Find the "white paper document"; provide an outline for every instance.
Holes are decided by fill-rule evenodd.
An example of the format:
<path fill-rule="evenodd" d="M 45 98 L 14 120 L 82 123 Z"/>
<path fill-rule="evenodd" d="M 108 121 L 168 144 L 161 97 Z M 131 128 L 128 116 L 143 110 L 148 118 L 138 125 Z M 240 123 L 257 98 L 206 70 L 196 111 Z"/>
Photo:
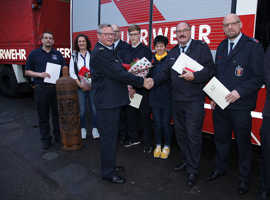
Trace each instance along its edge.
<path fill-rule="evenodd" d="M 181 53 L 172 67 L 172 69 L 173 69 L 181 75 L 184 69 L 189 71 L 194 72 L 202 70 L 204 67 L 197 62 L 193 59 L 188 56 L 184 53 Z"/>
<path fill-rule="evenodd" d="M 207 84 L 203 89 L 204 92 L 219 106 L 224 110 L 229 104 L 229 102 L 227 102 L 225 98 L 230 92 L 216 77 L 213 77 Z"/>
<path fill-rule="evenodd" d="M 49 83 L 56 84 L 56 82 L 59 78 L 60 75 L 61 65 L 48 62 L 47 62 L 46 66 L 46 70 L 45 72 L 49 74 L 50 74 L 51 77 L 49 79 L 48 77 L 44 78 L 44 82 Z"/>
<path fill-rule="evenodd" d="M 132 99 L 131 97 L 130 100 L 131 101 L 129 105 L 138 109 L 139 109 L 141 101 L 143 97 L 142 95 L 135 93 Z"/>

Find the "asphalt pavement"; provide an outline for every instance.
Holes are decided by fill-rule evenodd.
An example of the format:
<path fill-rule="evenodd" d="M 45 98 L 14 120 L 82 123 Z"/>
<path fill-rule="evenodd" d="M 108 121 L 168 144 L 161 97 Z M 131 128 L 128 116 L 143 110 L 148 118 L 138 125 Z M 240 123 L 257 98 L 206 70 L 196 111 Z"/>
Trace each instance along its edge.
<path fill-rule="evenodd" d="M 118 160 L 118 164 L 124 166 L 126 170 L 122 173 L 127 179 L 127 183 L 123 185 L 118 185 L 105 182 L 100 178 L 100 147 L 99 140 L 92 140 L 89 130 L 87 140 L 83 142 L 84 146 L 81 150 L 70 152 L 62 151 L 60 147 L 55 145 L 53 148 L 46 152 L 41 152 L 40 147 L 39 132 L 36 112 L 34 103 L 32 97 L 18 98 L 11 98 L 3 97 L 0 93 L 0 200 L 139 200 L 221 200 L 235 200 L 242 199 L 251 200 L 256 199 L 259 182 L 259 153 L 258 148 L 254 148 L 253 169 L 250 184 L 250 193 L 240 197 L 237 192 L 238 181 L 237 158 L 235 143 L 231 154 L 230 164 L 231 170 L 223 177 L 213 182 L 207 182 L 206 178 L 214 167 L 214 160 L 215 150 L 212 136 L 204 134 L 200 173 L 198 182 L 195 187 L 190 188 L 186 186 L 186 176 L 185 172 L 174 172 L 173 169 L 175 165 L 181 161 L 181 155 L 174 139 L 172 147 L 171 154 L 167 160 L 154 159 L 152 155 L 143 153 L 143 146 L 139 145 L 129 148 L 125 148 L 119 144 L 117 156 Z"/>

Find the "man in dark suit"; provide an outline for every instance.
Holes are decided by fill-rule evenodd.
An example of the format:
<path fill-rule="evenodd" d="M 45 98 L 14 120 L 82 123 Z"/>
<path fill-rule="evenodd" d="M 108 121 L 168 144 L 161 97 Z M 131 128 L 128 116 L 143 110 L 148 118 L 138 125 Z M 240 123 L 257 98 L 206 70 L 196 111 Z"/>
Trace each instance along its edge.
<path fill-rule="evenodd" d="M 112 28 L 115 34 L 114 41 L 114 51 L 116 55 L 121 61 L 123 63 L 129 63 L 130 60 L 128 52 L 131 47 L 128 43 L 122 40 L 121 41 L 120 35 L 121 37 L 119 26 L 115 24 L 111 24 Z M 123 106 L 121 109 L 120 114 L 120 118 L 119 137 L 120 143 L 123 144 L 126 142 L 128 136 L 127 132 L 128 132 L 127 122 L 127 118 L 126 111 L 128 106 Z"/>
<path fill-rule="evenodd" d="M 260 131 L 261 141 L 262 154 L 261 169 L 261 188 L 259 196 L 259 200 L 265 200 L 269 199 L 270 195 L 270 158 L 269 154 L 270 150 L 270 133 L 269 135 L 270 127 L 270 47 L 268 47 L 264 59 L 264 81 L 266 85 L 267 93 L 266 101 L 264 106 L 263 115 L 263 121 L 262 126 Z"/>
<path fill-rule="evenodd" d="M 227 38 L 220 43 L 216 53 L 216 76 L 231 92 L 226 96 L 226 100 L 231 104 L 223 110 L 212 102 L 211 101 L 212 108 L 216 107 L 213 112 L 213 117 L 215 134 L 216 154 L 216 169 L 212 172 L 208 178 L 209 182 L 225 174 L 227 169 L 229 152 L 230 151 L 232 131 L 234 131 L 237 143 L 239 159 L 240 176 L 239 177 L 239 186 L 238 191 L 240 195 L 244 194 L 248 192 L 248 184 L 251 165 L 251 116 L 250 112 L 255 108 L 256 104 L 257 93 L 262 84 L 263 78 L 263 49 L 259 43 L 252 39 L 241 33 L 242 24 L 239 17 L 235 14 L 230 14 L 224 17 L 223 26 L 224 31 Z"/>
<path fill-rule="evenodd" d="M 117 137 L 119 129 L 120 110 L 122 106 L 129 104 L 128 90 L 126 85 L 131 84 L 137 87 L 143 87 L 150 88 L 153 84 L 151 79 L 144 79 L 127 72 L 123 67 L 121 62 L 115 55 L 113 48 L 114 37 L 115 35 L 111 26 L 107 24 L 101 24 L 97 31 L 98 42 L 95 47 L 92 53 L 91 63 L 92 69 L 92 79 L 93 81 L 92 86 L 95 92 L 94 99 L 96 103 L 97 115 L 97 126 L 100 131 L 101 141 L 101 167 L 103 180 L 106 180 L 113 183 L 125 183 L 125 179 L 118 175 L 117 172 L 120 168 L 115 166 L 116 158 L 116 151 Z"/>
<path fill-rule="evenodd" d="M 205 84 L 212 76 L 214 72 L 214 64 L 210 49 L 205 42 L 191 39 L 191 26 L 187 23 L 183 22 L 177 25 L 176 30 L 178 44 L 168 53 L 167 60 L 167 68 L 158 76 L 154 77 L 154 83 L 158 85 L 169 78 L 171 79 L 172 92 L 174 125 L 177 142 L 182 152 L 183 158 L 183 162 L 177 165 L 174 170 L 177 171 L 186 170 L 188 175 L 187 178 L 187 185 L 191 187 L 196 183 L 199 171 L 199 165 L 202 139 L 201 136 L 201 132 L 204 115 L 204 103 L 205 95 L 202 89 Z M 193 72 L 186 70 L 181 74 L 178 74 L 172 67 L 178 57 L 183 52 L 199 63 L 204 67 L 201 71 Z"/>

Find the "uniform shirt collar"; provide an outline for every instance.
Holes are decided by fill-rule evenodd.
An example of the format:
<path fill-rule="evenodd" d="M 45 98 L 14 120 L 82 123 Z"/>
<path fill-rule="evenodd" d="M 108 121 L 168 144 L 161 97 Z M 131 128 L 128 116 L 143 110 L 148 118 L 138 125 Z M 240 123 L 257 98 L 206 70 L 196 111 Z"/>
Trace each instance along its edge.
<path fill-rule="evenodd" d="M 137 48 L 141 43 L 140 41 L 138 44 L 134 46 L 132 44 L 132 48 Z"/>
<path fill-rule="evenodd" d="M 241 31 L 240 34 L 233 40 L 228 39 L 228 49 L 230 49 L 230 43 L 233 42 L 234 44 L 232 48 L 234 48 L 236 46 L 240 39 L 242 35 Z"/>
<path fill-rule="evenodd" d="M 113 46 L 107 46 L 103 44 L 103 43 L 99 41 L 100 44 L 110 50 L 113 50 Z"/>
<path fill-rule="evenodd" d="M 184 51 L 185 53 L 189 47 L 191 43 L 192 39 L 190 37 L 190 40 L 184 45 L 179 44 L 180 53 L 181 51 L 182 53 L 181 47 L 184 46 L 185 46 Z"/>
<path fill-rule="evenodd" d="M 120 39 L 115 42 L 114 43 L 114 48 L 116 48 L 120 41 Z"/>

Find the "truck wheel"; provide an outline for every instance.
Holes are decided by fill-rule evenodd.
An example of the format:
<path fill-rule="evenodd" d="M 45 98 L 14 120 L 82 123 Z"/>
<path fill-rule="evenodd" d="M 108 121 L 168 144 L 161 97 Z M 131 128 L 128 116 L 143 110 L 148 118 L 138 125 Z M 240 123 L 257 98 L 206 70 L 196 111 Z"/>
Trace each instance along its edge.
<path fill-rule="evenodd" d="M 0 65 L 0 90 L 2 93 L 3 94 L 7 96 L 18 96 L 17 91 L 18 86 L 17 81 L 17 80 L 14 73 L 11 65 Z"/>

